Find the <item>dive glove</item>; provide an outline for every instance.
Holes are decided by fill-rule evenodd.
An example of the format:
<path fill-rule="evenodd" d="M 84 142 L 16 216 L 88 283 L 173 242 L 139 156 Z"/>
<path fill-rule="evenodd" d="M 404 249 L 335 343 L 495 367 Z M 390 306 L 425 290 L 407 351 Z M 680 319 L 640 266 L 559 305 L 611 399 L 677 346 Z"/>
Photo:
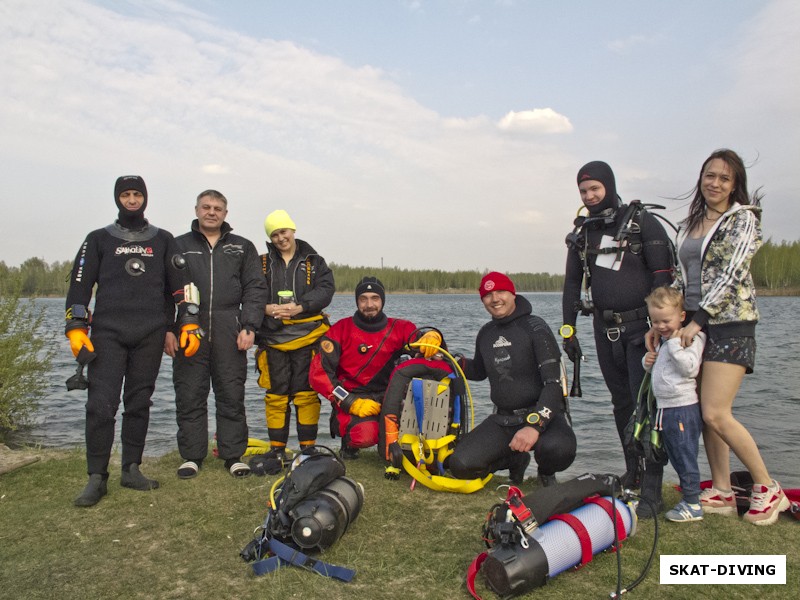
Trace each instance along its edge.
<path fill-rule="evenodd" d="M 88 329 L 76 328 L 66 331 L 65 335 L 69 339 L 71 351 L 76 358 L 83 347 L 86 347 L 89 352 L 94 352 L 94 347 L 88 335 Z"/>
<path fill-rule="evenodd" d="M 577 336 L 573 334 L 572 336 L 563 339 L 563 347 L 566 354 L 573 363 L 582 359 L 583 355 Z"/>
<path fill-rule="evenodd" d="M 352 403 L 349 409 L 349 414 L 359 417 L 366 417 L 379 415 L 381 411 L 381 404 L 371 399 L 365 398 L 356 398 Z"/>
<path fill-rule="evenodd" d="M 420 353 L 426 358 L 431 358 L 439 351 L 443 340 L 441 335 L 438 331 L 432 330 L 422 335 L 414 345 L 419 344 L 417 347 Z"/>
<path fill-rule="evenodd" d="M 181 327 L 180 342 L 180 346 L 184 351 L 184 355 L 187 357 L 191 357 L 196 353 L 200 346 L 200 339 L 202 338 L 203 332 L 199 326 L 195 324 L 186 324 Z"/>

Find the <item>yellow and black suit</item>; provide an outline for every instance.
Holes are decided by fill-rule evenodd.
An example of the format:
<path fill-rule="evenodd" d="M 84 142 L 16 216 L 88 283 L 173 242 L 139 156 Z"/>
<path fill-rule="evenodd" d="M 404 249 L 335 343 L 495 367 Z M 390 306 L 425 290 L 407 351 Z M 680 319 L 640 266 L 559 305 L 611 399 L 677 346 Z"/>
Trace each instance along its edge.
<path fill-rule="evenodd" d="M 281 450 L 288 444 L 291 403 L 296 407 L 298 441 L 302 447 L 314 445 L 316 441 L 320 411 L 320 400 L 310 385 L 308 376 L 310 363 L 317 350 L 318 340 L 330 327 L 327 317 L 322 311 L 330 304 L 335 291 L 334 276 L 324 260 L 307 242 L 296 240 L 297 248 L 294 256 L 287 265 L 273 244 L 267 243 L 268 253 L 260 256 L 269 292 L 268 303 L 279 303 L 278 291 L 291 290 L 296 303 L 302 305 L 303 311 L 294 318 L 287 320 L 265 318 L 258 335 L 258 350 L 259 385 L 265 389 L 266 418 L 271 448 Z"/>

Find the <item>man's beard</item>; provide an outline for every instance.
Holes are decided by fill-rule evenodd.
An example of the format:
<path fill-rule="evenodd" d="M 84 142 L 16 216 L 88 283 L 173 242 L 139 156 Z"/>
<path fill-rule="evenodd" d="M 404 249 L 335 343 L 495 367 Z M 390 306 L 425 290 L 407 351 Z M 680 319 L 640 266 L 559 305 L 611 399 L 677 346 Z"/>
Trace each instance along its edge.
<path fill-rule="evenodd" d="M 364 313 L 359 311 L 361 317 L 365 323 L 375 323 L 381 320 L 383 315 L 382 309 L 381 311 L 376 312 L 373 316 L 369 316 Z"/>

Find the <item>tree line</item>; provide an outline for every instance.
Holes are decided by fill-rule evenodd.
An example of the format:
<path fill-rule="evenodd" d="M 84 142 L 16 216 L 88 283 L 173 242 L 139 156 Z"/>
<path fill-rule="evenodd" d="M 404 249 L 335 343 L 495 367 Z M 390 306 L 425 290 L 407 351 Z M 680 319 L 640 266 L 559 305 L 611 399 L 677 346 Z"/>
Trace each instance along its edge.
<path fill-rule="evenodd" d="M 364 274 L 378 277 L 390 292 L 430 293 L 469 292 L 476 290 L 485 271 L 472 270 L 450 271 L 435 269 L 368 268 L 330 263 L 335 276 L 337 292 L 351 292 Z M 0 260 L 0 292 L 4 295 L 11 290 L 17 291 L 21 297 L 53 296 L 66 297 L 72 264 L 68 261 L 48 263 L 39 257 L 26 259 L 19 267 L 10 267 Z M 756 287 L 775 291 L 800 288 L 800 241 L 775 243 L 768 239 L 756 255 L 750 267 Z M 562 291 L 564 274 L 536 273 L 506 273 L 511 277 L 519 291 L 531 292 L 540 291 Z"/>

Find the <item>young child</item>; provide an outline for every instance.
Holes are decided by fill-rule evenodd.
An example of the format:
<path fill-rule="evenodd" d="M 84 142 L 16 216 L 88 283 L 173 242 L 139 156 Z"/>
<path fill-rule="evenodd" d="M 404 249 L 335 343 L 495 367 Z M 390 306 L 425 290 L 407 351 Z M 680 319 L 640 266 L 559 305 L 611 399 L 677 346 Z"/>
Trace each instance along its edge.
<path fill-rule="evenodd" d="M 700 481 L 698 462 L 699 440 L 703 427 L 695 380 L 698 374 L 706 338 L 705 333 L 699 332 L 689 347 L 682 348 L 680 334 L 686 314 L 683 308 L 683 295 L 676 289 L 668 287 L 658 287 L 645 299 L 652 324 L 662 339 L 656 352 L 648 352 L 642 360 L 646 371 L 651 372 L 653 390 L 658 406 L 656 421 L 662 432 L 662 438 L 670 461 L 679 476 L 683 499 L 665 515 L 670 522 L 686 522 L 703 520 L 703 512 L 699 503 Z"/>

